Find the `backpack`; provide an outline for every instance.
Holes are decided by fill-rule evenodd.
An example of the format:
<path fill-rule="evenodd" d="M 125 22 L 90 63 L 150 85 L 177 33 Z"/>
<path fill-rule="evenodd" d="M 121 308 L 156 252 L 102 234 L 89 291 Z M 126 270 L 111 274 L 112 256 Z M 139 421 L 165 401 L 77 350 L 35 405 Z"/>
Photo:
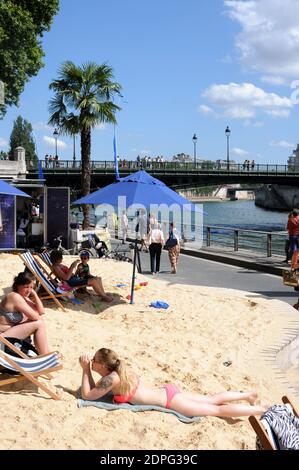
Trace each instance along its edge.
<path fill-rule="evenodd" d="M 174 235 L 172 230 L 169 234 L 169 238 L 167 239 L 165 244 L 164 246 L 166 249 L 171 248 L 177 245 L 178 243 L 177 239 Z"/>
<path fill-rule="evenodd" d="M 31 342 L 30 338 L 22 339 L 11 337 L 6 337 L 5 339 L 10 342 L 13 346 L 23 352 L 29 359 L 38 355 L 38 351 L 36 349 L 31 343 Z M 20 356 L 11 349 L 8 346 L 4 345 L 4 352 L 12 356 L 20 358 Z M 19 375 L 19 372 L 13 371 L 9 369 L 3 368 L 3 372 L 4 372 L 11 375 Z"/>

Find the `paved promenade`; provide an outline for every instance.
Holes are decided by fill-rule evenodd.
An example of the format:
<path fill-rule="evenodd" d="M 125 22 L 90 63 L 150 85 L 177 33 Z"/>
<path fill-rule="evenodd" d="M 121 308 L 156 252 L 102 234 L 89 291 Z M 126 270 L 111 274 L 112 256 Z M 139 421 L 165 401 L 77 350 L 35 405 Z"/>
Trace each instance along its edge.
<path fill-rule="evenodd" d="M 186 245 L 182 250 L 179 260 L 178 274 L 174 275 L 170 274 L 170 267 L 168 259 L 168 253 L 164 250 L 162 255 L 161 272 L 156 275 L 172 283 L 176 283 L 217 287 L 231 288 L 258 293 L 272 299 L 276 299 L 284 301 L 292 305 L 296 302 L 299 295 L 293 288 L 283 285 L 282 281 L 281 270 L 289 266 L 283 262 L 283 257 L 275 256 L 268 258 L 265 256 L 243 250 L 236 252 L 228 250 L 223 247 L 206 247 L 200 250 L 191 250 L 190 246 Z M 141 253 L 141 259 L 142 269 L 144 274 L 150 274 L 150 259 L 149 254 Z"/>

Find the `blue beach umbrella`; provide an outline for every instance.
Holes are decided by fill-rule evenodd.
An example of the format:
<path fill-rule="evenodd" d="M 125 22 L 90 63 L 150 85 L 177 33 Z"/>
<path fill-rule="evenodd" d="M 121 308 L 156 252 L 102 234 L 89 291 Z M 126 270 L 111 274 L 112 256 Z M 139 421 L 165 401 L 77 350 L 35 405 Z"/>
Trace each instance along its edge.
<path fill-rule="evenodd" d="M 141 170 L 119 180 L 73 202 L 72 205 L 88 204 L 92 205 L 109 204 L 115 207 L 118 207 L 118 199 L 121 195 L 126 197 L 126 208 L 136 204 L 141 204 L 147 208 L 152 204 L 167 204 L 165 205 L 177 204 L 181 206 L 188 205 L 189 209 L 202 212 L 198 207 L 174 191 L 169 188 L 166 184 L 150 175 L 145 170 Z"/>
<path fill-rule="evenodd" d="M 203 212 L 200 208 L 175 192 L 169 188 L 166 184 L 150 175 L 145 170 L 140 170 L 111 184 L 73 202 L 72 205 L 77 205 L 86 204 L 95 205 L 108 204 L 116 208 L 119 203 L 119 197 L 125 197 L 125 207 L 127 208 L 131 206 L 140 204 L 148 208 L 152 205 L 157 205 L 164 204 L 168 206 L 176 203 L 182 209 L 197 212 Z M 131 303 L 133 303 L 136 264 L 137 250 L 137 236 L 136 234 L 135 243 L 132 280 L 131 289 Z"/>
<path fill-rule="evenodd" d="M 7 183 L 2 180 L 0 180 L 0 194 L 12 195 L 13 196 L 32 197 L 27 194 L 11 185 Z"/>

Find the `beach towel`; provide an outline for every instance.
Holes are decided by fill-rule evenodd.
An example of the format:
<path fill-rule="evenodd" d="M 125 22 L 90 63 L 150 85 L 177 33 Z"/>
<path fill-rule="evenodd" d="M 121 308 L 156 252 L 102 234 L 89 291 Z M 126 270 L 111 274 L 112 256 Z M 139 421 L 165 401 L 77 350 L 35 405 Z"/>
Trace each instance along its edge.
<path fill-rule="evenodd" d="M 169 306 L 170 305 L 165 302 L 157 300 L 158 301 L 151 302 L 150 307 L 159 308 L 167 309 Z"/>
<path fill-rule="evenodd" d="M 134 405 L 129 403 L 115 404 L 113 401 L 113 394 L 108 394 L 99 399 L 94 401 L 83 400 L 82 398 L 78 398 L 77 403 L 79 408 L 87 406 L 93 406 L 110 411 L 114 410 L 123 409 L 130 411 L 136 412 L 147 411 L 153 410 L 172 414 L 178 418 L 181 422 L 185 423 L 189 423 L 198 422 L 202 417 L 188 417 L 181 414 L 173 410 L 166 408 L 158 406 L 152 405 Z"/>

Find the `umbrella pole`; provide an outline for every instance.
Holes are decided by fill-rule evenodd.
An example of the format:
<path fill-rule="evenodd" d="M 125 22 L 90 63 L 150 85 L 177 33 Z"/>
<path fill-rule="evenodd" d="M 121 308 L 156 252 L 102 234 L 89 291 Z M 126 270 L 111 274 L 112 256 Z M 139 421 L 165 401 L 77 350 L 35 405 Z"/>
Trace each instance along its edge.
<path fill-rule="evenodd" d="M 132 280 L 131 285 L 131 295 L 130 304 L 133 304 L 134 302 L 134 296 L 135 278 L 136 268 L 137 250 L 138 250 L 137 243 L 137 235 L 135 238 L 134 251 L 133 268 Z"/>

